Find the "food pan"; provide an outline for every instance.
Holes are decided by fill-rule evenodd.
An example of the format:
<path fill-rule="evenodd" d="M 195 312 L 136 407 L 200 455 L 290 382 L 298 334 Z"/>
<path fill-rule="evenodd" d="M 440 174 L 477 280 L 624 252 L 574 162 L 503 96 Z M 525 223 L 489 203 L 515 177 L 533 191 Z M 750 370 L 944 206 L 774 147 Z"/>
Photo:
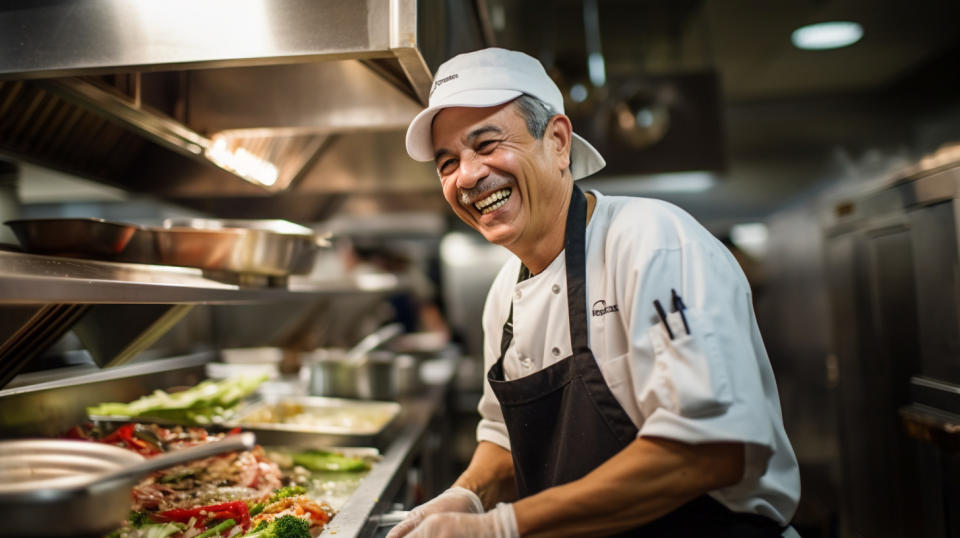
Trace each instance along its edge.
<path fill-rule="evenodd" d="M 3 522 L 0 535 L 19 536 L 99 536 L 119 526 L 129 512 L 132 487 L 142 478 L 152 471 L 230 451 L 252 449 L 256 440 L 252 434 L 244 433 L 205 444 L 170 452 L 147 460 L 128 450 L 104 444 L 75 440 L 32 439 L 0 442 L 0 512 Z"/>
<path fill-rule="evenodd" d="M 150 229 L 154 234 L 161 263 L 172 265 L 181 265 L 212 270 L 278 276 L 309 273 L 313 268 L 319 248 L 324 240 L 319 238 L 308 228 L 284 221 L 256 220 L 168 219 L 162 228 Z"/>
<path fill-rule="evenodd" d="M 155 263 L 152 235 L 143 227 L 127 223 L 113 222 L 96 218 L 52 218 L 48 219 L 28 219 L 12 220 L 5 222 L 13 231 L 25 251 L 30 253 L 113 261 Z"/>
<path fill-rule="evenodd" d="M 402 407 L 397 402 L 367 401 L 321 397 L 297 396 L 270 396 L 258 402 L 245 406 L 225 426 L 238 426 L 255 433 L 263 444 L 291 446 L 371 446 L 383 448 L 392 426 Z"/>
<path fill-rule="evenodd" d="M 5 223 L 13 229 L 25 251 L 32 253 L 122 262 L 182 266 L 220 272 L 252 274 L 281 277 L 293 274 L 306 274 L 312 270 L 320 247 L 326 242 L 307 229 L 288 222 L 284 225 L 270 224 L 276 221 L 251 221 L 255 227 L 242 227 L 240 221 L 223 221 L 219 227 L 214 227 L 209 219 L 192 219 L 185 222 L 188 226 L 168 221 L 164 227 L 139 226 L 93 218 L 13 220 Z"/>

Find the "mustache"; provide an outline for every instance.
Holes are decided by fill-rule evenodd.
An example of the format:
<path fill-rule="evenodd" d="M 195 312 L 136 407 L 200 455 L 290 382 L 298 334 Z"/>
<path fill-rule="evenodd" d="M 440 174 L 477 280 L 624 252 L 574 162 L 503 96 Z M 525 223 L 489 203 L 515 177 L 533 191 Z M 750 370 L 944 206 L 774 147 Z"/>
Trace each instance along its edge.
<path fill-rule="evenodd" d="M 469 206 L 486 196 L 488 193 L 508 187 L 512 187 L 513 183 L 512 178 L 496 176 L 488 176 L 478 181 L 473 187 L 466 189 L 459 189 L 457 197 L 460 204 L 465 206 Z"/>

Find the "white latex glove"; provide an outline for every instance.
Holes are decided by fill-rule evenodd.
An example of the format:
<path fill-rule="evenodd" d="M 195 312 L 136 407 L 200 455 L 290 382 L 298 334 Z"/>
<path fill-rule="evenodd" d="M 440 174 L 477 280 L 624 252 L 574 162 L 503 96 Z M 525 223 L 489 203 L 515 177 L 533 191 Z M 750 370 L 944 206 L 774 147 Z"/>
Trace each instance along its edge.
<path fill-rule="evenodd" d="M 413 530 L 430 515 L 450 512 L 479 514 L 483 514 L 483 506 L 481 500 L 473 491 L 460 487 L 451 487 L 433 499 L 411 510 L 408 516 L 388 533 L 386 538 L 400 538 L 405 536 Z"/>
<path fill-rule="evenodd" d="M 439 513 L 428 516 L 408 537 L 410 538 L 519 538 L 518 530 L 513 505 L 508 503 L 501 503 L 488 512 L 480 514 L 460 513 Z"/>

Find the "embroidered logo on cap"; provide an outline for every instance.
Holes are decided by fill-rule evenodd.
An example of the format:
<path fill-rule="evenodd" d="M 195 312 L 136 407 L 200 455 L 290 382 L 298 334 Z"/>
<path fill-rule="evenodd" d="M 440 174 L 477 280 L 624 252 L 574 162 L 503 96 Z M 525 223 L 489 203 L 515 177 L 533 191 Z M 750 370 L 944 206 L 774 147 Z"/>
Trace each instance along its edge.
<path fill-rule="evenodd" d="M 459 78 L 457 74 L 453 74 L 443 78 L 435 80 L 432 87 L 430 94 L 431 96 L 437 89 L 441 85 L 456 79 Z"/>
<path fill-rule="evenodd" d="M 607 306 L 605 300 L 599 300 L 592 304 L 592 316 L 597 317 L 611 313 L 619 312 L 618 305 L 613 305 Z"/>

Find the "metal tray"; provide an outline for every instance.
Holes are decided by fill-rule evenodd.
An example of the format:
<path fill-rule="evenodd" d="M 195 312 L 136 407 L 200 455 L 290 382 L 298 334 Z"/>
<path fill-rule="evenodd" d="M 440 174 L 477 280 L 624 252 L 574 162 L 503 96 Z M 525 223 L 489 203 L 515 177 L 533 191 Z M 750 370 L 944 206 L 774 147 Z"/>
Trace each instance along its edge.
<path fill-rule="evenodd" d="M 319 249 L 327 244 L 326 239 L 308 233 L 306 228 L 291 228 L 293 224 L 278 231 L 253 227 L 240 227 L 239 221 L 229 221 L 235 227 L 201 228 L 182 226 L 158 227 L 141 226 L 93 218 L 7 220 L 24 250 L 31 253 L 121 262 L 192 267 L 208 271 L 281 277 L 293 274 L 307 274 L 313 269 Z"/>
<path fill-rule="evenodd" d="M 24 250 L 30 253 L 123 262 L 134 262 L 152 258 L 154 250 L 153 239 L 144 227 L 127 223 L 113 222 L 96 218 L 51 218 L 47 219 L 29 219 L 11 220 L 5 222 L 13 231 Z"/>
<path fill-rule="evenodd" d="M 270 396 L 260 401 L 246 405 L 224 426 L 241 428 L 254 432 L 262 443 L 270 445 L 328 447 L 370 446 L 384 448 L 402 407 L 396 402 L 374 401 L 302 396 Z"/>

